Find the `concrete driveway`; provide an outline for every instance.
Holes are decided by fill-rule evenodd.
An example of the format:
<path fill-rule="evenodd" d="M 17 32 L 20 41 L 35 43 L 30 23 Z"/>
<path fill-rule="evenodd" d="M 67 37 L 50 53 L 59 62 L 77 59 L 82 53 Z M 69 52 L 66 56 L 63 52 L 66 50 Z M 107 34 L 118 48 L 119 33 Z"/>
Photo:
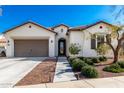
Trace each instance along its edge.
<path fill-rule="evenodd" d="M 40 57 L 27 57 L 25 58 L 12 58 L 0 59 L 0 87 L 12 87 L 27 74 L 40 63 L 46 58 Z"/>

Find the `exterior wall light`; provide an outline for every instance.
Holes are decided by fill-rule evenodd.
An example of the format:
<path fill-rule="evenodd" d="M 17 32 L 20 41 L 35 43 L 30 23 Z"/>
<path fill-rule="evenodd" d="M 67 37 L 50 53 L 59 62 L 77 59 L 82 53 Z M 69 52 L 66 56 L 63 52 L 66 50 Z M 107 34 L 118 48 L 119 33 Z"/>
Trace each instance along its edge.
<path fill-rule="evenodd" d="M 51 43 L 53 43 L 53 40 L 51 40 Z"/>
<path fill-rule="evenodd" d="M 8 39 L 7 44 L 9 46 L 10 46 L 9 42 L 10 42 Z"/>
<path fill-rule="evenodd" d="M 9 41 L 8 39 L 7 43 L 11 42 Z"/>

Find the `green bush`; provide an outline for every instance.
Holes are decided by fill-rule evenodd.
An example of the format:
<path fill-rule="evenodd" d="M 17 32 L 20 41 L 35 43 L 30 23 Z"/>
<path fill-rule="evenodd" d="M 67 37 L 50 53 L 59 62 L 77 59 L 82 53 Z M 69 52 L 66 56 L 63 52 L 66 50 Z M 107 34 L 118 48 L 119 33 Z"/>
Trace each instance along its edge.
<path fill-rule="evenodd" d="M 70 58 L 68 59 L 70 64 L 72 65 L 74 59 L 75 60 L 77 58 Z"/>
<path fill-rule="evenodd" d="M 71 64 L 82 61 L 83 60 L 78 59 L 80 58 L 76 58 L 72 60 Z"/>
<path fill-rule="evenodd" d="M 79 59 L 84 60 L 86 58 L 84 57 L 78 57 Z"/>
<path fill-rule="evenodd" d="M 123 67 L 124 69 L 124 61 L 119 61 L 118 63 L 122 69 Z"/>
<path fill-rule="evenodd" d="M 85 76 L 85 77 L 92 78 L 97 78 L 98 76 L 98 72 L 94 67 L 90 66 L 86 66 L 81 69 L 81 74 Z"/>
<path fill-rule="evenodd" d="M 74 63 L 73 61 L 72 68 L 74 71 L 81 71 L 81 67 L 82 69 L 83 67 L 89 65 L 87 64 L 83 61 L 82 60 L 78 60 L 77 62 L 77 59 Z"/>
<path fill-rule="evenodd" d="M 71 55 L 75 55 L 79 54 L 79 53 L 81 50 L 81 46 L 77 45 L 79 44 L 73 43 L 72 43 L 69 48 L 69 51 Z"/>
<path fill-rule="evenodd" d="M 99 62 L 98 58 L 91 58 L 91 60 L 95 63 L 99 63 Z"/>
<path fill-rule="evenodd" d="M 99 56 L 99 61 L 107 61 L 107 58 L 104 56 L 100 57 Z"/>
<path fill-rule="evenodd" d="M 107 66 L 102 70 L 109 72 L 117 73 L 124 72 L 124 69 L 120 67 L 120 65 L 116 63 L 117 64 L 113 64 L 109 66 Z"/>
<path fill-rule="evenodd" d="M 94 65 L 94 61 L 93 63 L 92 59 L 88 58 L 84 58 L 86 59 L 84 60 L 87 64 L 92 65 Z"/>

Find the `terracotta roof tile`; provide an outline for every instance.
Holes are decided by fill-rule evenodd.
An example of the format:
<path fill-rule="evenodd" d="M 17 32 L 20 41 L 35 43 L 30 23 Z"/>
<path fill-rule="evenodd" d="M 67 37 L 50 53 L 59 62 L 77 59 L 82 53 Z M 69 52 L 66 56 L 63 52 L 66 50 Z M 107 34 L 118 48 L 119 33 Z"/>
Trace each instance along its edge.
<path fill-rule="evenodd" d="M 113 25 L 108 23 L 104 21 L 99 21 L 95 23 L 90 25 L 83 26 L 75 27 L 68 30 L 71 31 L 76 31 L 76 30 L 80 31 L 88 28 L 98 24 L 101 23 L 107 24 L 108 25 L 113 26 Z"/>

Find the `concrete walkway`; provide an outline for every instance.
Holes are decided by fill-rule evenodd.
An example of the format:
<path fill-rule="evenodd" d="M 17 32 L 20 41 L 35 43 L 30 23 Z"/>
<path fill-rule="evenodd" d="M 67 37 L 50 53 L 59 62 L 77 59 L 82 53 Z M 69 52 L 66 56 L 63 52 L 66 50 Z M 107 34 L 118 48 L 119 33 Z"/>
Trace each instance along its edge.
<path fill-rule="evenodd" d="M 55 73 L 54 80 L 53 82 L 57 82 L 70 81 L 76 80 L 76 78 L 69 63 L 68 62 L 67 58 L 65 57 L 58 57 L 58 59 Z"/>
<path fill-rule="evenodd" d="M 118 77 L 103 78 L 93 79 L 88 79 L 73 81 L 63 82 L 49 83 L 35 85 L 25 86 L 19 86 L 16 88 L 124 88 L 124 76 L 120 76 Z"/>

